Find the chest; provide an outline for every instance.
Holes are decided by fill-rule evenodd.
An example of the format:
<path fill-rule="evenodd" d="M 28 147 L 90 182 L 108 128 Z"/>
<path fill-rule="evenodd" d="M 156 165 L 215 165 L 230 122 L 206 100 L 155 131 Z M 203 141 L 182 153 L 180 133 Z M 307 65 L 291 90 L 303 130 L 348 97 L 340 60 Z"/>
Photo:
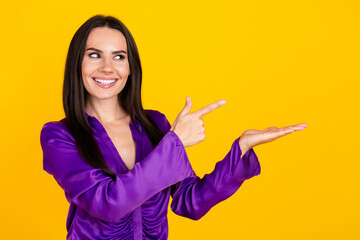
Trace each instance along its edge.
<path fill-rule="evenodd" d="M 125 165 L 130 170 L 134 167 L 135 163 L 136 155 L 136 144 L 133 138 L 131 130 L 129 126 L 130 125 L 125 122 L 118 122 L 120 123 L 112 124 L 102 124 L 105 129 L 113 144 Z"/>

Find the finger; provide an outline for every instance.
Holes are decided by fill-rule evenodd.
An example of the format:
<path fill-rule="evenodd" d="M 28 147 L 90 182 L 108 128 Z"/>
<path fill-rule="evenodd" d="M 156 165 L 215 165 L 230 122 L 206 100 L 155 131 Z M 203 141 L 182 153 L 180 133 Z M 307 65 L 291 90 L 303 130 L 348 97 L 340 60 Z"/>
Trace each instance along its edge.
<path fill-rule="evenodd" d="M 295 130 L 300 130 L 300 131 L 305 129 L 305 128 L 300 126 L 296 126 L 292 128 Z"/>
<path fill-rule="evenodd" d="M 291 125 L 286 127 L 301 127 L 304 128 L 309 126 L 305 123 L 299 123 L 301 124 Z"/>
<path fill-rule="evenodd" d="M 287 129 L 290 128 L 288 129 L 299 130 L 303 130 L 306 128 L 304 126 L 300 125 L 295 125 L 293 126 L 288 127 L 284 128 Z"/>
<path fill-rule="evenodd" d="M 186 97 L 186 103 L 183 109 L 182 110 L 179 114 L 181 116 L 188 114 L 190 111 L 192 106 L 192 102 L 190 98 L 191 97 Z"/>
<path fill-rule="evenodd" d="M 207 106 L 192 113 L 194 115 L 201 117 L 208 113 L 211 113 L 209 112 L 213 111 L 226 103 L 226 101 L 224 100 L 220 100 L 218 101 L 213 103 Z"/>
<path fill-rule="evenodd" d="M 286 131 L 290 130 L 295 131 L 299 131 L 304 130 L 304 128 L 308 126 L 305 122 L 304 124 L 301 124 L 293 125 L 285 127 L 279 128 L 279 131 Z M 274 130 L 276 129 L 272 129 L 269 131 Z M 267 130 L 266 128 L 265 130 Z"/>
<path fill-rule="evenodd" d="M 295 131 L 294 130 L 290 128 L 286 129 L 279 129 L 275 131 L 270 133 L 275 139 L 278 138 L 282 137 L 291 133 Z"/>
<path fill-rule="evenodd" d="M 264 131 L 274 131 L 278 130 L 278 128 L 274 126 L 270 127 L 269 127 L 263 130 Z"/>
<path fill-rule="evenodd" d="M 296 130 L 300 130 L 301 129 L 296 129 L 298 128 L 292 126 L 288 126 L 288 127 L 279 128 L 278 131 L 279 132 L 292 132 Z"/>

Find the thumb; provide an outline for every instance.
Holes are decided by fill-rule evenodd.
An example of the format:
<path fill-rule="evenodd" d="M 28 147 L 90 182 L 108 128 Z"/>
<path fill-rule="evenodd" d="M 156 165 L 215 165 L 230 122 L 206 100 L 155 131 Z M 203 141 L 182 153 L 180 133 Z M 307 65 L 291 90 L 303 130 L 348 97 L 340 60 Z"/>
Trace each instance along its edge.
<path fill-rule="evenodd" d="M 191 97 L 186 97 L 186 103 L 183 109 L 182 110 L 179 114 L 181 116 L 188 114 L 190 111 L 192 106 L 192 102 L 190 98 Z"/>

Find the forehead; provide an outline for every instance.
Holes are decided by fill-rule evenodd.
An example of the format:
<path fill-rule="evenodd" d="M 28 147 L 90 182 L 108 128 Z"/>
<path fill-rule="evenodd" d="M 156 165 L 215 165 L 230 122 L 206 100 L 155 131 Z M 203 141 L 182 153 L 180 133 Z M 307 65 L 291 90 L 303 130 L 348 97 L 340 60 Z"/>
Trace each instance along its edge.
<path fill-rule="evenodd" d="M 125 50 L 126 52 L 127 47 L 126 43 L 126 39 L 125 37 L 119 30 L 106 27 L 96 27 L 90 31 L 86 44 L 86 48 L 91 47 L 93 47 L 102 50 L 107 50 L 105 49 L 114 50 Z"/>

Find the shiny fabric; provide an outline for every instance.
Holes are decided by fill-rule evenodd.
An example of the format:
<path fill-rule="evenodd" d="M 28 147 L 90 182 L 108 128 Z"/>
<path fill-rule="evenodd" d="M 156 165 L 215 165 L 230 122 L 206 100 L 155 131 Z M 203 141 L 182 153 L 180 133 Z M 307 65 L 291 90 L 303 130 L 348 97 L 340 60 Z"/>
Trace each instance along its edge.
<path fill-rule="evenodd" d="M 102 170 L 93 168 L 84 162 L 78 153 L 74 139 L 64 122 L 65 119 L 46 123 L 42 128 L 40 137 L 43 154 L 43 169 L 53 176 L 65 193 L 66 198 L 70 204 L 66 226 L 68 231 L 67 238 L 72 240 L 103 239 L 132 239 L 136 240 L 145 239 L 167 239 L 168 233 L 167 211 L 170 198 L 172 195 L 171 210 L 177 214 L 195 220 L 199 219 L 207 213 L 213 206 L 234 194 L 244 181 L 260 173 L 260 165 L 253 149 L 248 150 L 242 159 L 238 139 L 235 140 L 225 158 L 217 163 L 214 170 L 200 179 L 193 171 L 182 142 L 174 132 L 169 131 L 171 126 L 164 115 L 155 110 L 146 110 L 160 129 L 166 134 L 154 149 L 147 136 L 136 129 L 135 125 L 143 132 L 142 126 L 137 122 L 129 124 L 136 147 L 136 164 L 129 172 L 101 123 L 85 111 L 87 118 L 93 129 L 93 133 L 107 164 L 116 175 L 116 181 L 106 176 Z"/>

